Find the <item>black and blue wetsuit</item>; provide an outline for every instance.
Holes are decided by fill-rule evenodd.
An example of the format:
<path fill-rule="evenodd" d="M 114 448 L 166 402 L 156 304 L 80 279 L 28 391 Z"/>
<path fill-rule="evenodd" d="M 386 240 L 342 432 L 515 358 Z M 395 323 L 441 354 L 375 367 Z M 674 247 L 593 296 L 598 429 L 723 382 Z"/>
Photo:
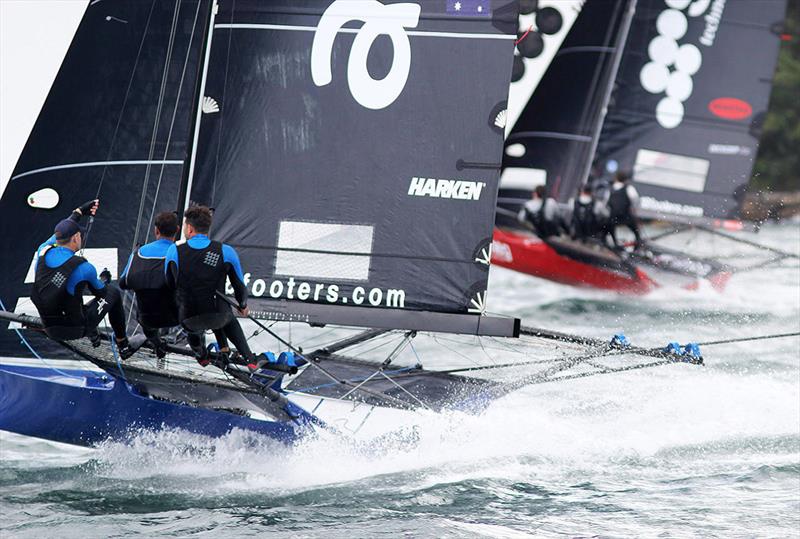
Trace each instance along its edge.
<path fill-rule="evenodd" d="M 138 311 L 138 320 L 142 327 L 145 335 L 152 341 L 158 338 L 158 329 L 179 326 L 178 309 L 174 292 L 167 284 L 164 269 L 165 261 L 168 249 L 174 245 L 173 241 L 163 238 L 144 245 L 131 254 L 119 282 L 122 289 L 133 290 L 136 295 Z"/>
<path fill-rule="evenodd" d="M 34 265 L 35 275 L 32 299 L 46 328 L 83 328 L 76 336 L 87 336 L 96 333 L 96 329 L 107 313 L 116 338 L 120 340 L 125 339 L 125 321 L 119 289 L 112 285 L 107 285 L 98 279 L 97 272 L 94 266 L 68 248 L 56 245 L 55 234 L 38 247 Z M 96 297 L 87 304 L 83 304 L 83 294 L 87 290 Z M 74 213 L 69 218 L 77 222 L 80 218 L 80 214 Z"/>
<path fill-rule="evenodd" d="M 213 329 L 221 348 L 226 348 L 228 338 L 241 354 L 249 358 L 252 354 L 239 324 L 233 315 L 229 304 L 218 297 L 218 293 L 223 295 L 227 278 L 230 282 L 239 308 L 244 309 L 247 304 L 248 295 L 238 254 L 232 247 L 209 239 L 206 235 L 198 234 L 181 245 L 173 245 L 168 248 L 165 259 L 164 269 L 167 285 L 176 291 L 176 296 L 180 322 L 189 332 L 191 346 L 197 350 L 202 344 L 202 329 Z"/>

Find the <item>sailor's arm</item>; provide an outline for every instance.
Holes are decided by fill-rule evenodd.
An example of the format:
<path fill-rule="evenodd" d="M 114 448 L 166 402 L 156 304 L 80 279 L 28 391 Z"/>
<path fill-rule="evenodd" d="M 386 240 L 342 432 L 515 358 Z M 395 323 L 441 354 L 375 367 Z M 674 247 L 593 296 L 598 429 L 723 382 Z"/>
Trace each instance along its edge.
<path fill-rule="evenodd" d="M 134 250 L 129 257 L 128 261 L 122 274 L 119 279 L 119 285 L 121 289 L 128 289 L 127 280 L 128 273 L 132 262 L 135 251 Z"/>
<path fill-rule="evenodd" d="M 640 202 L 640 197 L 637 190 L 634 186 L 630 184 L 626 186 L 627 195 L 630 201 L 631 207 L 631 211 L 632 215 L 636 216 L 637 215 Z"/>
<path fill-rule="evenodd" d="M 247 288 L 245 284 L 240 261 L 235 249 L 227 245 L 223 244 L 222 248 L 223 256 L 223 261 L 226 266 L 227 274 L 234 291 L 234 295 L 237 301 L 240 311 L 245 310 L 247 306 L 248 294 Z"/>
<path fill-rule="evenodd" d="M 73 271 L 67 282 L 67 291 L 74 296 L 76 290 L 80 290 L 83 283 L 87 285 L 91 294 L 99 298 L 106 297 L 107 289 L 105 283 L 98 278 L 96 269 L 90 262 L 84 262 Z"/>
<path fill-rule="evenodd" d="M 172 289 L 177 289 L 178 271 L 178 257 L 177 246 L 173 243 L 168 249 L 166 253 L 164 265 L 165 279 L 167 286 Z"/>

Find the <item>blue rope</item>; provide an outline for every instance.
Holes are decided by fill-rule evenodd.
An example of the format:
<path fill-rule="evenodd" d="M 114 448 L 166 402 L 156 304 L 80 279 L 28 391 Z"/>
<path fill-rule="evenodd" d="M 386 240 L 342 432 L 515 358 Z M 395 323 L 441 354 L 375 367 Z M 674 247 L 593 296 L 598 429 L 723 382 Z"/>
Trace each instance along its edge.
<path fill-rule="evenodd" d="M 39 355 L 17 327 L 14 329 L 21 341 L 35 357 L 41 361 L 46 367 L 63 376 L 70 378 L 83 380 L 86 377 L 71 375 L 47 363 L 45 359 Z M 0 309 L 7 311 L 5 305 L 0 298 Z M 94 376 L 98 379 L 100 377 Z"/>

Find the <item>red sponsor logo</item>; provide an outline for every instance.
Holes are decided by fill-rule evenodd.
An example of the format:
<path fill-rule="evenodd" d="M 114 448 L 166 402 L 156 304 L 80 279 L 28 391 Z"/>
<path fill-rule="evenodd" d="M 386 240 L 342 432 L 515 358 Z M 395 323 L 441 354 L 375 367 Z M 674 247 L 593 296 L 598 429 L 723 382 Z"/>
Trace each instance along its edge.
<path fill-rule="evenodd" d="M 740 99 L 729 97 L 723 97 L 715 99 L 709 103 L 708 108 L 713 114 L 721 118 L 729 120 L 742 120 L 747 118 L 752 115 L 752 106 L 748 103 Z"/>

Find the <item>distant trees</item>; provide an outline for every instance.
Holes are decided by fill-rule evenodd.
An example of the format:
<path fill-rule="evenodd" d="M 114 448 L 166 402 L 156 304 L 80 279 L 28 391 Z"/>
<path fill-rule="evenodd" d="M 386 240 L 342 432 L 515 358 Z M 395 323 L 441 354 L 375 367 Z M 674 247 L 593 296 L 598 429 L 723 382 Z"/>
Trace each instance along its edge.
<path fill-rule="evenodd" d="M 800 191 L 800 3 L 796 0 L 789 0 L 784 32 L 788 39 L 782 43 L 769 109 L 763 128 L 763 134 L 753 174 L 753 186 L 757 189 L 767 189 L 775 191 Z"/>

